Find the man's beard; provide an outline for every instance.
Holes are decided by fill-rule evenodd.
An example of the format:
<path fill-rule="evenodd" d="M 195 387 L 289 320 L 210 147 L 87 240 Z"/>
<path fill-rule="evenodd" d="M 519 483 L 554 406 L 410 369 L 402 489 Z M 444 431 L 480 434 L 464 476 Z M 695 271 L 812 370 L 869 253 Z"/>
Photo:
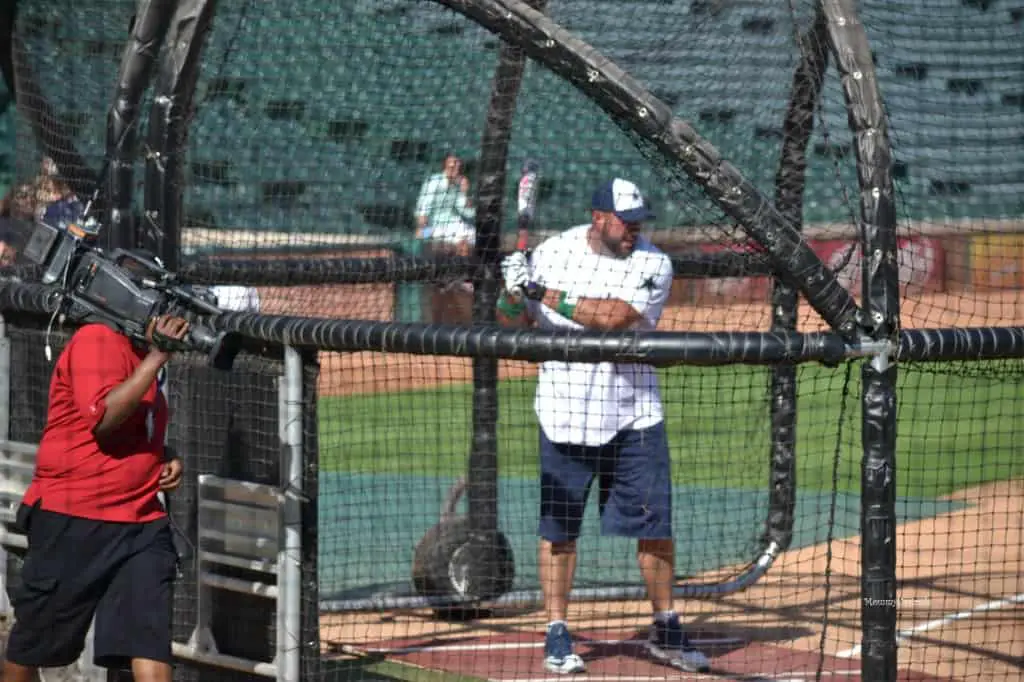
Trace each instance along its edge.
<path fill-rule="evenodd" d="M 624 243 L 624 239 L 620 239 L 614 240 L 606 236 L 602 235 L 601 240 L 607 250 L 614 256 L 618 258 L 625 258 L 629 256 L 635 248 L 636 242 L 636 238 L 634 238 L 631 244 L 627 245 Z"/>

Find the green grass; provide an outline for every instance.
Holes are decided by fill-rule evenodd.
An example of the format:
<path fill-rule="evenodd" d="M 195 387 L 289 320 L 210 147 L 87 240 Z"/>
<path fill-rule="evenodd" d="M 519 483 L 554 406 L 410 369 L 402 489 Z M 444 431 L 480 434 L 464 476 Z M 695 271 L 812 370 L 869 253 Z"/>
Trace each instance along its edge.
<path fill-rule="evenodd" d="M 1024 383 L 1015 380 L 917 371 L 901 371 L 898 388 L 899 419 L 898 424 L 897 484 L 900 495 L 932 497 L 980 483 L 1024 476 L 1024 466 L 1015 455 L 1024 432 Z M 460 384 L 408 391 L 322 399 L 319 408 L 322 466 L 325 471 L 453 476 L 464 472 L 471 441 L 472 398 L 470 385 Z M 769 373 L 764 367 L 732 367 L 718 368 L 673 368 L 662 372 L 662 390 L 673 460 L 673 476 L 677 484 L 762 489 L 766 484 L 770 431 L 767 391 Z M 845 367 L 834 369 L 808 365 L 798 371 L 797 483 L 804 489 L 828 490 L 831 486 L 834 453 L 839 450 L 838 484 L 841 491 L 855 491 L 859 488 L 861 444 L 859 365 L 853 369 L 844 417 L 840 422 Z M 532 405 L 535 380 L 504 380 L 499 386 L 498 448 L 502 476 L 535 477 L 537 428 Z"/>

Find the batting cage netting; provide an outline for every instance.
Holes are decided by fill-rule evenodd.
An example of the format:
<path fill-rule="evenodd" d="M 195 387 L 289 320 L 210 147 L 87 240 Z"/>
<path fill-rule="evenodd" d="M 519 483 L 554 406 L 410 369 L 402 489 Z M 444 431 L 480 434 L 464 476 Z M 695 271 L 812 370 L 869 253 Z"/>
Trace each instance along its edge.
<path fill-rule="evenodd" d="M 667 0 L 360 0 L 272 3 L 255 0 L 21 0 L 0 11 L 11 48 L 2 66 L 16 105 L 17 148 L 0 247 L 16 222 L 37 220 L 55 200 L 94 198 L 107 246 L 146 247 L 189 282 L 222 287 L 220 327 L 246 336 L 246 348 L 229 374 L 188 353 L 171 368 L 171 444 L 191 473 L 170 509 L 188 544 L 175 599 L 175 679 L 547 680 L 545 630 L 557 616 L 538 555 L 538 520 L 549 507 L 537 426 L 555 412 L 571 423 L 607 420 L 646 399 L 626 376 L 642 364 L 657 376 L 670 460 L 674 609 L 715 676 L 748 680 L 1017 680 L 1022 656 L 1024 469 L 1019 452 L 1024 350 L 1024 5 L 1003 0 Z M 643 233 L 672 263 L 664 292 L 653 275 L 600 266 L 583 278 L 575 255 L 547 274 L 579 299 L 614 300 L 633 285 L 635 309 L 652 315 L 625 332 L 596 313 L 585 329 L 510 329 L 500 262 L 514 252 L 553 258 L 553 237 L 592 222 L 592 194 L 612 177 L 633 181 L 655 213 Z M 595 489 L 582 523 L 568 623 L 590 677 L 639 681 L 680 677 L 645 649 L 653 610 L 632 539 L 603 534 Z M 18 263 L 0 274 L 9 397 L 0 413 L 5 459 L 24 462 L 44 423 L 49 365 L 40 352 L 53 300 Z M 648 513 L 650 486 L 633 505 Z"/>

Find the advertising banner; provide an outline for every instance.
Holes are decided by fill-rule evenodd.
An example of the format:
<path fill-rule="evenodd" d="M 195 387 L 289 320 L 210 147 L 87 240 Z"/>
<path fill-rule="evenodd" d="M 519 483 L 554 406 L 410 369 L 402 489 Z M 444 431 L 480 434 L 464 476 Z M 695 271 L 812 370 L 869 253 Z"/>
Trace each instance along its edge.
<path fill-rule="evenodd" d="M 898 276 L 902 296 L 910 296 L 944 291 L 945 286 L 945 251 L 938 240 L 930 237 L 909 237 L 898 239 Z M 845 240 L 811 241 L 811 246 L 829 269 L 835 272 L 840 283 L 857 298 L 861 298 L 863 255 L 859 243 Z"/>
<path fill-rule="evenodd" d="M 930 237 L 910 237 L 898 239 L 898 267 L 901 295 L 912 296 L 923 293 L 940 292 L 945 289 L 945 253 L 940 241 Z M 710 278 L 697 281 L 694 292 L 696 305 L 716 305 L 724 303 L 746 303 L 754 301 L 769 301 L 772 280 L 766 277 L 737 277 L 733 278 Z M 862 252 L 858 243 L 850 240 L 811 240 L 810 246 L 829 269 L 836 273 L 840 283 L 859 300 L 861 290 Z M 704 252 L 713 253 L 728 249 L 738 252 L 750 252 L 749 246 L 728 246 L 708 244 L 701 247 Z"/>
<path fill-rule="evenodd" d="M 972 237 L 970 241 L 970 256 L 971 282 L 974 287 L 992 289 L 1024 288 L 1024 234 L 987 234 Z"/>

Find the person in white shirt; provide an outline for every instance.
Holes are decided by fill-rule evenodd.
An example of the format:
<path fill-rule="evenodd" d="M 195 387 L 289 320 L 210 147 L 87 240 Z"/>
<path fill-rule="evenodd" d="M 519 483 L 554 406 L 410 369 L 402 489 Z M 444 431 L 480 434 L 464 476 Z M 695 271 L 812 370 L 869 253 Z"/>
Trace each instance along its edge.
<path fill-rule="evenodd" d="M 445 154 L 441 172 L 431 175 L 422 185 L 416 204 L 416 237 L 425 247 L 421 255 L 429 257 L 470 257 L 475 243 L 475 212 L 469 195 L 470 182 L 464 174 L 462 160 L 452 151 Z M 422 286 L 419 293 L 424 322 L 438 324 L 470 324 L 472 320 L 473 286 L 469 280 L 432 283 Z"/>
<path fill-rule="evenodd" d="M 458 255 L 467 256 L 475 240 L 475 230 L 473 223 L 475 212 L 471 205 L 468 179 L 463 175 L 461 159 L 451 151 L 444 156 L 442 172 L 431 175 L 421 186 L 415 209 L 417 238 L 431 241 L 453 249 Z"/>
<path fill-rule="evenodd" d="M 592 481 L 598 481 L 602 534 L 637 538 L 637 559 L 655 615 L 646 648 L 655 659 L 687 671 L 708 671 L 708 658 L 692 647 L 673 608 L 674 546 L 672 531 L 670 461 L 657 378 L 652 366 L 636 364 L 547 361 L 540 368 L 534 406 L 540 426 L 541 489 L 539 570 L 548 621 L 544 665 L 551 673 L 583 672 L 584 662 L 574 651 L 567 623 L 568 603 L 576 562 L 576 544 Z M 669 258 L 640 233 L 644 222 L 653 216 L 639 189 L 631 182 L 617 178 L 600 186 L 592 196 L 592 223 L 570 229 L 541 243 L 529 258 L 520 251 L 501 261 L 505 290 L 498 304 L 498 320 L 505 324 L 532 324 L 542 329 L 655 330 L 669 294 L 674 273 Z"/>

